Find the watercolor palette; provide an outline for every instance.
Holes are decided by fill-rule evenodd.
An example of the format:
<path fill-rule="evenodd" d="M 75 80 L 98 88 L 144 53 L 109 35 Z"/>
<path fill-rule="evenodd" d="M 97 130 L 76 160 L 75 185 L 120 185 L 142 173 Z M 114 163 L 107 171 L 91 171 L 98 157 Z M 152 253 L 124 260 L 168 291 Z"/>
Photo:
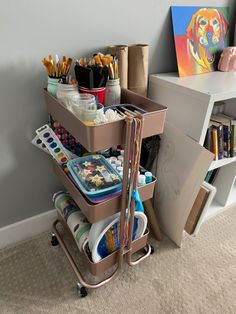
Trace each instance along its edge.
<path fill-rule="evenodd" d="M 63 164 L 68 162 L 70 158 L 68 154 L 52 129 L 51 129 L 47 124 L 36 130 L 36 132 L 40 139 L 46 147 L 51 155 L 54 157 L 59 164 Z"/>
<path fill-rule="evenodd" d="M 41 149 L 48 154 L 50 154 L 46 146 L 42 141 L 39 136 L 40 135 L 36 135 L 35 137 L 31 142 L 32 144 Z"/>

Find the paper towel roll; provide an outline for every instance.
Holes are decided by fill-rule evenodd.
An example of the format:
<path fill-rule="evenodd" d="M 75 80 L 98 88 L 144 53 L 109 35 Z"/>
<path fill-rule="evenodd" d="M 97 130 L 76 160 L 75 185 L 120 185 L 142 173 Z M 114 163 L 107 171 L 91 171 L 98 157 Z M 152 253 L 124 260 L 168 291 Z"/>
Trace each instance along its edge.
<path fill-rule="evenodd" d="M 120 86 L 124 88 L 128 88 L 128 46 L 126 45 L 115 45 L 113 46 L 109 46 L 108 48 L 108 52 L 118 58 L 118 67 L 120 82 Z"/>
<path fill-rule="evenodd" d="M 133 45 L 128 47 L 128 89 L 141 95 L 146 97 L 147 96 L 148 74 L 148 66 L 149 46 L 146 44 L 136 44 L 138 45 Z"/>

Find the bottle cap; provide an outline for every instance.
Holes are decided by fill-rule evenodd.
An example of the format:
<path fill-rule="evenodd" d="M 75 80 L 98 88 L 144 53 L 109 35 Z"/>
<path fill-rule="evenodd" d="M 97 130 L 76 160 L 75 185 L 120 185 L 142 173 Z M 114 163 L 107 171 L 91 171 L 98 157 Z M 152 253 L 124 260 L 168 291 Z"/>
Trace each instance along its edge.
<path fill-rule="evenodd" d="M 120 160 L 117 160 L 116 163 L 116 167 L 121 167 L 122 163 Z"/>
<path fill-rule="evenodd" d="M 138 185 L 140 185 L 141 186 L 146 184 L 146 179 L 145 175 L 141 175 L 141 173 L 138 177 Z"/>
<path fill-rule="evenodd" d="M 121 166 L 117 167 L 117 171 L 120 172 L 124 173 L 123 172 L 123 168 L 124 167 Z"/>
<path fill-rule="evenodd" d="M 123 155 L 119 155 L 118 157 L 118 161 L 119 159 L 123 164 L 124 158 L 124 156 Z"/>
<path fill-rule="evenodd" d="M 152 181 L 152 173 L 147 171 L 146 173 L 145 171 L 145 177 L 146 183 L 151 183 Z"/>
<path fill-rule="evenodd" d="M 117 157 L 113 156 L 112 156 L 109 158 L 111 163 L 115 163 L 117 161 Z"/>

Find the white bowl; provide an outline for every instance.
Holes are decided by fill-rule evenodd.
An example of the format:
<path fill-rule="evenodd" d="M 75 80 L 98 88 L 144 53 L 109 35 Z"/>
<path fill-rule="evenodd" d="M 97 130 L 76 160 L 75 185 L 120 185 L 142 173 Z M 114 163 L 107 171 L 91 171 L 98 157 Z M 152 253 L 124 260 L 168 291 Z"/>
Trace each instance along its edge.
<path fill-rule="evenodd" d="M 120 218 L 120 213 L 119 213 L 107 218 L 101 222 L 95 224 L 102 223 L 93 229 L 91 228 L 89 236 L 90 244 L 89 242 L 89 247 L 92 255 L 92 259 L 95 263 L 99 262 L 102 258 L 98 253 L 98 249 L 100 242 L 102 238 L 111 227 L 115 224 L 119 222 Z M 136 239 L 140 237 L 143 236 L 147 226 L 147 218 L 145 214 L 141 212 L 135 212 L 135 217 L 138 218 L 138 223 L 135 240 Z M 93 234 L 93 230 L 95 230 L 95 235 Z"/>

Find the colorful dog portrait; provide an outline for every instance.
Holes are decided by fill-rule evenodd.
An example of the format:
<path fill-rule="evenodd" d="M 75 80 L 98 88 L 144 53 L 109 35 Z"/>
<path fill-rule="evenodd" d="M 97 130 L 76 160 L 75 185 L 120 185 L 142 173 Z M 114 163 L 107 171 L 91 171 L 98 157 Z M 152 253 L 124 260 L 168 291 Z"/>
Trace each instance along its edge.
<path fill-rule="evenodd" d="M 175 47 L 176 51 L 179 76 L 188 76 L 196 74 L 207 73 L 216 70 L 220 55 L 223 49 L 229 45 L 228 24 L 229 26 L 229 11 L 228 7 L 220 7 L 216 8 L 210 7 L 206 8 L 198 7 L 193 7 L 173 6 L 171 9 L 174 34 Z"/>

